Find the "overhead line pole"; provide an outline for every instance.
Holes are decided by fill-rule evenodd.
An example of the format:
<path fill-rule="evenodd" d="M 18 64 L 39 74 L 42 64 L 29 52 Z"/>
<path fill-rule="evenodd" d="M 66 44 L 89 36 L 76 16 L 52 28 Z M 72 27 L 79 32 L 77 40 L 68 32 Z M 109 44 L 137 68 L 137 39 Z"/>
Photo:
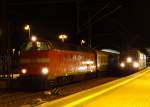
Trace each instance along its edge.
<path fill-rule="evenodd" d="M 79 0 L 77 0 L 76 3 L 76 18 L 77 22 L 76 23 L 77 35 L 79 34 L 80 30 L 80 4 Z"/>
<path fill-rule="evenodd" d="M 91 34 L 92 36 L 92 26 L 90 18 L 90 11 L 88 14 L 89 19 L 88 22 L 88 43 L 89 41 L 88 46 L 90 48 L 92 48 L 92 42 L 91 38 L 92 40 Z"/>

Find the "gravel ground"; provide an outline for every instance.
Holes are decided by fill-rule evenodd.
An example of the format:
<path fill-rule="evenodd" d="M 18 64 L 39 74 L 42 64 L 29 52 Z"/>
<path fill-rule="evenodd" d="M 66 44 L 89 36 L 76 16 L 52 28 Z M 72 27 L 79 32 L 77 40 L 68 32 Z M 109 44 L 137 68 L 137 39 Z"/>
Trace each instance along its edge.
<path fill-rule="evenodd" d="M 14 92 L 0 91 L 0 107 L 32 107 L 36 105 L 42 104 L 42 103 L 50 101 L 56 99 L 73 94 L 81 91 L 84 90 L 97 86 L 101 84 L 103 84 L 110 81 L 117 79 L 117 77 L 105 77 L 101 78 L 98 78 L 90 80 L 86 80 L 76 83 L 60 87 L 56 88 L 52 90 L 43 91 L 37 92 Z"/>

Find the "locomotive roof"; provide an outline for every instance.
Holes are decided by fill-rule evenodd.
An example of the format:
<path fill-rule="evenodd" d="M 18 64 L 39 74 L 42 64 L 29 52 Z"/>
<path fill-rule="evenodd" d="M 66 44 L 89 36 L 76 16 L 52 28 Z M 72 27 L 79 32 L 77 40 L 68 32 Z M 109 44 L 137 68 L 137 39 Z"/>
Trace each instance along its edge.
<path fill-rule="evenodd" d="M 102 49 L 101 51 L 113 53 L 118 54 L 120 54 L 120 52 L 115 50 L 109 49 Z"/>
<path fill-rule="evenodd" d="M 80 46 L 66 43 L 62 43 L 58 42 L 50 41 L 51 45 L 52 43 L 53 48 L 64 50 L 68 50 L 79 51 L 92 51 L 92 49 L 90 48 Z"/>
<path fill-rule="evenodd" d="M 39 38 L 41 39 L 38 38 L 37 42 L 45 42 L 49 45 L 50 49 L 55 49 L 66 50 L 79 51 L 94 51 L 92 49 L 85 47 L 83 47 L 71 44 L 59 42 L 52 41 L 43 39 Z M 29 43 L 33 41 L 30 41 L 24 44 L 24 45 Z"/>

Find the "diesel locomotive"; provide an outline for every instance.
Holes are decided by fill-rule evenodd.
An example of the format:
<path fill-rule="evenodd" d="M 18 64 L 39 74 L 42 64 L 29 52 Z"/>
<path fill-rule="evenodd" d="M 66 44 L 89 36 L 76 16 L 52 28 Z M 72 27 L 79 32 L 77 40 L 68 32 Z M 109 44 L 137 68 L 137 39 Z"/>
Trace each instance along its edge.
<path fill-rule="evenodd" d="M 113 70 L 117 65 L 118 67 L 119 59 L 119 53 L 115 52 L 111 52 L 101 51 L 85 48 L 72 45 L 70 45 L 63 43 L 57 43 L 50 41 L 41 39 L 37 39 L 39 40 L 30 41 L 23 45 L 20 56 L 20 66 L 18 70 L 18 71 L 20 75 L 19 79 L 23 81 L 28 81 L 29 84 L 35 80 L 36 82 L 39 81 L 42 83 L 44 83 L 40 81 L 44 81 L 47 85 L 53 86 L 67 84 L 73 82 L 83 80 L 81 79 L 93 78 L 100 75 L 105 75 L 110 69 Z"/>

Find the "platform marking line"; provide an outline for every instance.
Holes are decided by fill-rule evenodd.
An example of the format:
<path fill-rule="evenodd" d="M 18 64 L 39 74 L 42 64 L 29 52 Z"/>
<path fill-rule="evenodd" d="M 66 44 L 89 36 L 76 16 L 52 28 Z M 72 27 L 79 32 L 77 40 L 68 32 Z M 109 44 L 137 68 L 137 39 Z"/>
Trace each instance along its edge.
<path fill-rule="evenodd" d="M 149 71 L 150 70 L 147 70 L 142 73 L 132 78 L 126 80 L 111 87 L 109 87 L 105 89 L 95 93 L 86 97 L 84 97 L 80 99 L 69 104 L 64 105 L 63 107 L 72 107 L 82 103 L 88 100 L 103 94 L 111 90 L 123 85 L 135 79 L 140 77 Z"/>

